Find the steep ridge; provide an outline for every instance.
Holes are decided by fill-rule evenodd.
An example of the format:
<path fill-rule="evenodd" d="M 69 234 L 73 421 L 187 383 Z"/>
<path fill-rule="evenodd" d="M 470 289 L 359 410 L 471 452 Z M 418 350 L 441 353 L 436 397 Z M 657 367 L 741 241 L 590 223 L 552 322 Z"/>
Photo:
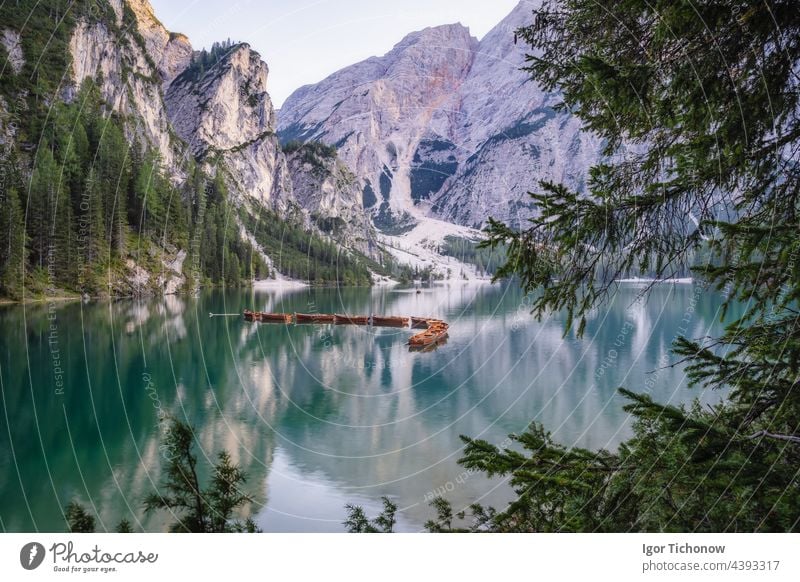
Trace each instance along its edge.
<path fill-rule="evenodd" d="M 558 95 L 543 92 L 522 68 L 525 64 L 526 47 L 515 43 L 515 30 L 530 23 L 533 10 L 540 2 L 523 1 L 481 40 L 472 66 L 461 88 L 458 103 L 458 123 L 451 139 L 458 144 L 459 159 L 458 170 L 432 198 L 434 212 L 439 216 L 458 223 L 479 226 L 489 215 L 517 226 L 532 214 L 526 192 L 536 189 L 540 180 L 552 180 L 582 190 L 588 168 L 598 159 L 601 144 L 593 135 L 581 131 L 580 121 L 568 114 L 554 111 L 553 106 L 561 101 Z"/>
<path fill-rule="evenodd" d="M 410 34 L 383 57 L 375 57 L 342 70 L 316 85 L 301 88 L 292 95 L 281 109 L 278 127 L 283 140 L 321 141 L 337 147 L 341 158 L 354 172 L 359 180 L 364 208 L 370 209 L 376 225 L 386 229 L 413 222 L 417 213 L 413 199 L 410 170 L 416 153 L 425 139 L 434 115 L 449 108 L 471 66 L 478 43 L 464 26 L 457 24 L 430 28 Z"/>
<path fill-rule="evenodd" d="M 581 189 L 587 169 L 597 157 L 600 143 L 590 135 L 582 132 L 578 121 L 567 114 L 553 111 L 559 96 L 545 93 L 519 69 L 524 65 L 525 47 L 515 43 L 514 30 L 530 22 L 535 2 L 524 0 L 479 43 L 460 25 L 441 26 L 409 35 L 384 57 L 375 57 L 339 71 L 316 85 L 304 87 L 292 94 L 281 109 L 277 125 L 282 139 L 314 140 L 337 146 L 360 180 L 365 208 L 370 209 L 375 224 L 390 235 L 428 216 L 478 228 L 490 215 L 516 224 L 532 213 L 526 194 L 544 179 L 558 180 Z"/>
<path fill-rule="evenodd" d="M 275 131 L 275 117 L 273 105 L 267 91 L 268 67 L 248 44 L 238 44 L 224 50 L 224 54 L 207 70 L 200 70 L 197 66 L 186 68 L 168 87 L 165 98 L 169 117 L 175 130 L 182 139 L 188 143 L 194 156 L 207 161 L 214 167 L 224 166 L 234 189 L 245 197 L 257 200 L 276 210 L 285 211 L 291 198 L 291 184 L 285 159 L 280 149 Z"/>
<path fill-rule="evenodd" d="M 248 213 L 258 215 L 262 206 L 325 236 L 333 237 L 348 247 L 372 256 L 377 252 L 371 227 L 353 194 L 352 174 L 332 152 L 330 161 L 311 155 L 316 164 L 298 163 L 295 150 L 288 157 L 281 147 L 276 133 L 274 108 L 267 89 L 269 72 L 268 66 L 247 43 L 217 48 L 205 66 L 198 55 L 169 85 L 165 98 L 169 117 L 176 132 L 189 146 L 193 156 L 211 172 L 222 171 L 230 187 Z"/>
<path fill-rule="evenodd" d="M 189 65 L 193 51 L 188 38 L 184 34 L 169 32 L 156 17 L 151 6 L 147 0 L 127 0 L 127 4 L 132 11 L 136 18 L 138 31 L 145 43 L 145 49 L 158 70 L 165 86 L 169 84 L 175 77 Z M 112 5 L 120 20 L 124 9 L 123 0 L 111 0 Z"/>

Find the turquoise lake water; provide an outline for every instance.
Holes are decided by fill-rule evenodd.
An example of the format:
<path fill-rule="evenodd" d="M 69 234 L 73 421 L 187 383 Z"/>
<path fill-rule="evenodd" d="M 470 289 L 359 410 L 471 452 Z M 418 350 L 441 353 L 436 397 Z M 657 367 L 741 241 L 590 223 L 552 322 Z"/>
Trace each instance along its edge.
<path fill-rule="evenodd" d="M 720 296 L 689 284 L 658 286 L 645 301 L 635 301 L 641 287 L 624 284 L 611 303 L 591 314 L 583 340 L 564 333 L 565 318 L 557 313 L 537 322 L 528 314 L 530 302 L 514 285 L 454 284 L 414 290 L 401 288 L 216 291 L 197 296 L 108 302 L 45 304 L 0 307 L 0 372 L 3 412 L 0 416 L 0 526 L 3 531 L 64 531 L 62 507 L 75 498 L 98 514 L 98 529 L 111 529 L 124 516 L 140 531 L 163 531 L 170 516 L 142 513 L 142 499 L 161 483 L 159 416 L 167 412 L 189 421 L 197 428 L 199 458 L 206 465 L 223 448 L 248 472 L 247 489 L 257 498 L 250 511 L 264 531 L 342 531 L 345 503 L 359 503 L 375 515 L 385 494 L 399 504 L 399 530 L 418 531 L 431 514 L 427 501 L 441 492 L 459 509 L 474 502 L 503 505 L 511 493 L 504 482 L 468 474 L 456 463 L 461 453 L 461 433 L 499 443 L 534 420 L 544 423 L 562 444 L 614 449 L 632 430 L 616 388 L 621 385 L 668 402 L 717 401 L 724 395 L 688 388 L 681 367 L 664 367 L 676 360 L 668 351 L 678 333 L 697 338 L 719 331 Z M 247 308 L 271 311 L 432 316 L 450 322 L 450 340 L 434 352 L 410 353 L 405 343 L 413 331 L 349 326 L 289 326 L 246 323 L 239 317 L 209 317 L 209 313 L 236 314 Z"/>

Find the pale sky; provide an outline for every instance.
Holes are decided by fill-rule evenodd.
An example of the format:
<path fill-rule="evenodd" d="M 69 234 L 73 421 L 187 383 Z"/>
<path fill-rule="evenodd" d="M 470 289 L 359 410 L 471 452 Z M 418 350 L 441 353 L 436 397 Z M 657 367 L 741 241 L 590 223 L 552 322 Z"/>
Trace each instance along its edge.
<path fill-rule="evenodd" d="M 267 63 L 270 69 L 269 91 L 276 108 L 298 87 L 321 80 L 337 70 L 370 57 L 384 55 L 408 33 L 430 26 L 459 22 L 469 27 L 472 35 L 480 39 L 515 7 L 519 0 L 227 0 L 150 0 L 157 16 L 169 30 L 186 34 L 196 50 L 228 38 L 249 43 Z"/>

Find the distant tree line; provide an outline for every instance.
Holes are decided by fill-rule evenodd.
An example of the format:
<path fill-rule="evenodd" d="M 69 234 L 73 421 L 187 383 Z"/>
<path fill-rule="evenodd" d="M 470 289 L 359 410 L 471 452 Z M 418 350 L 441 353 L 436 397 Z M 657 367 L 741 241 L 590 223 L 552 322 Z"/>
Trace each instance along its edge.
<path fill-rule="evenodd" d="M 290 220 L 282 220 L 272 211 L 263 208 L 256 216 L 242 210 L 241 218 L 258 243 L 273 260 L 275 266 L 280 272 L 293 278 L 320 285 L 338 283 L 346 285 L 367 286 L 371 284 L 371 273 L 366 258 L 357 253 L 345 249 L 334 241 L 309 231 L 302 223 Z"/>
<path fill-rule="evenodd" d="M 196 80 L 201 78 L 206 72 L 212 68 L 230 53 L 231 49 L 241 43 L 234 42 L 230 38 L 221 42 L 214 42 L 210 50 L 203 49 L 192 54 L 188 67 L 180 74 L 186 79 Z"/>
<path fill-rule="evenodd" d="M 470 264 L 475 266 L 479 274 L 490 275 L 494 275 L 498 269 L 506 260 L 505 249 L 501 244 L 494 248 L 481 247 L 479 242 L 460 237 L 452 236 L 446 236 L 439 247 L 438 252 L 443 255 L 453 257 L 464 263 Z"/>

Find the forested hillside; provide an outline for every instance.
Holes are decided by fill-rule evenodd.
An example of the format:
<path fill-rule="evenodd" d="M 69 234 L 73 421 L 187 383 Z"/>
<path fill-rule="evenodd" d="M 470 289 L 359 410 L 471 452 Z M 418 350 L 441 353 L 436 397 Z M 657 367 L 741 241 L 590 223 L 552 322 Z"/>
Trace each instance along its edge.
<path fill-rule="evenodd" d="M 165 31 L 145 2 L 73 2 L 49 0 L 0 3 L 0 202 L 0 296 L 15 299 L 82 294 L 93 296 L 128 296 L 156 292 L 173 292 L 211 285 L 235 285 L 281 273 L 318 284 L 336 283 L 371 284 L 365 258 L 335 245 L 301 212 L 281 212 L 260 193 L 247 190 L 250 181 L 241 177 L 222 154 L 194 157 L 174 128 L 164 105 L 165 88 L 181 70 L 198 77 L 216 65 L 226 72 L 233 49 L 230 42 L 215 45 L 211 52 L 192 52 L 185 37 Z M 263 162 L 254 154 L 255 172 L 282 171 L 281 150 Z M 246 105 L 258 118 L 269 96 L 252 94 Z M 182 43 L 178 56 L 166 54 L 174 42 Z M 259 64 L 252 60 L 252 70 L 243 74 L 259 74 Z"/>
<path fill-rule="evenodd" d="M 242 279 L 267 272 L 264 262 L 238 236 L 223 182 L 206 176 L 195 164 L 188 164 L 191 177 L 183 184 L 175 186 L 160 168 L 158 153 L 142 144 L 126 142 L 122 121 L 114 115 L 104 116 L 104 104 L 93 82 L 85 81 L 73 103 L 56 102 L 30 132 L 39 140 L 29 154 L 18 146 L 5 147 L 1 162 L 3 207 L 0 211 L 0 278 L 3 294 L 17 299 L 25 287 L 25 296 L 55 290 L 93 294 L 128 295 L 145 291 L 127 286 L 123 274 L 129 256 L 149 272 L 161 272 L 158 259 L 190 246 L 190 240 L 198 241 L 196 283 L 223 283 L 237 286 Z"/>

